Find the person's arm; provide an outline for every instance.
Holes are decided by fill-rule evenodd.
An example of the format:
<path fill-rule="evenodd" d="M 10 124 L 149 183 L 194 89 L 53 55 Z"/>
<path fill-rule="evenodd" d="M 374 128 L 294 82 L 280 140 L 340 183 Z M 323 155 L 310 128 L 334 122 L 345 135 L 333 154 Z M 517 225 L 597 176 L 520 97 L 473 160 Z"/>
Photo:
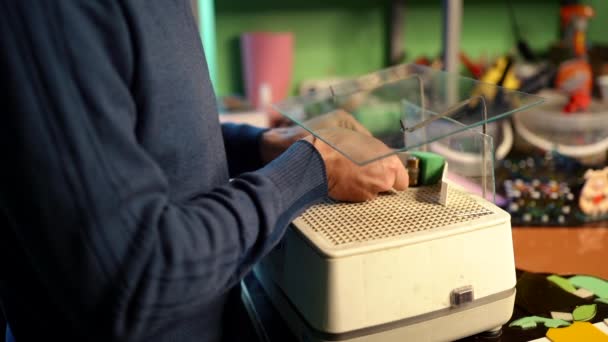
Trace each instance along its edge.
<path fill-rule="evenodd" d="M 10 88 L 2 97 L 3 121 L 0 128 L 3 176 L 0 180 L 0 205 L 14 225 L 0 229 L 12 229 L 29 258 L 20 262 L 35 268 L 57 308 L 71 323 L 71 329 L 81 329 L 92 336 L 107 336 L 113 340 L 140 340 L 171 323 L 194 314 L 202 304 L 211 301 L 239 281 L 240 277 L 278 241 L 288 223 L 304 208 L 328 194 L 322 159 L 311 144 L 301 141 L 259 172 L 244 174 L 227 184 L 188 202 L 172 202 L 168 196 L 168 182 L 161 169 L 138 143 L 134 134 L 138 114 L 130 91 L 131 77 L 136 71 L 129 30 L 120 3 L 113 1 L 76 1 L 36 2 L 0 1 L 0 51 L 0 73 Z"/>
<path fill-rule="evenodd" d="M 224 123 L 222 126 L 222 132 L 228 163 L 230 176 L 233 177 L 245 172 L 252 171 L 261 168 L 267 161 L 263 161 L 261 147 L 263 135 L 269 129 L 260 128 L 245 124 Z"/>
<path fill-rule="evenodd" d="M 276 158 L 294 143 L 299 140 L 310 135 L 308 131 L 297 125 L 286 127 L 267 129 L 260 128 L 249 125 L 227 123 L 222 125 L 222 129 L 228 162 L 230 174 L 233 177 L 243 172 L 252 171 L 263 166 Z M 343 110 L 336 110 L 307 120 L 304 124 L 308 129 L 318 133 L 322 129 L 342 128 L 355 131 L 371 138 L 372 134 L 351 115 Z"/>

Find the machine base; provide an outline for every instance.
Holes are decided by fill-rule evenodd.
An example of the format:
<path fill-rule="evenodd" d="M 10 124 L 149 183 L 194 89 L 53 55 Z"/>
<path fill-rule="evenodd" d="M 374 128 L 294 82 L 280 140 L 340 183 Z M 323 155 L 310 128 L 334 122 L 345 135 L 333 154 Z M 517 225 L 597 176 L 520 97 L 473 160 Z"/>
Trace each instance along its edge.
<path fill-rule="evenodd" d="M 293 306 L 278 287 L 263 274 L 263 270 L 256 266 L 254 273 L 257 280 L 266 294 L 287 324 L 295 337 L 302 342 L 326 342 L 333 341 L 356 342 L 375 342 L 379 341 L 388 342 L 416 341 L 422 342 L 451 341 L 486 331 L 494 331 L 510 319 L 514 305 L 515 295 L 515 289 L 506 297 L 445 315 L 412 323 L 390 325 L 390 329 L 379 327 L 338 334 L 327 333 L 316 330 L 303 320 L 300 314 L 295 311 Z"/>

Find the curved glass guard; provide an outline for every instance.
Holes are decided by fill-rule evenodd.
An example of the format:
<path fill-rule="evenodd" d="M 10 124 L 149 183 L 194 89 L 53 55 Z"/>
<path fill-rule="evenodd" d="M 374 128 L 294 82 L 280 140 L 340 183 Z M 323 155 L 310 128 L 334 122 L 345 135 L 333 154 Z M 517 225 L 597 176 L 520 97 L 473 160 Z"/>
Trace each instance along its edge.
<path fill-rule="evenodd" d="M 484 83 L 472 79 L 414 64 L 407 64 L 386 69 L 322 89 L 303 96 L 289 98 L 274 105 L 276 110 L 337 150 L 359 166 L 396 153 L 419 148 L 424 145 L 437 141 L 466 130 L 474 130 L 485 134 L 486 124 L 543 102 L 543 98 Z M 365 148 L 364 144 L 338 142 L 335 134 L 330 130 L 317 127 L 314 118 L 340 110 L 353 114 L 353 118 L 374 136 L 388 146 L 391 150 L 374 153 L 360 153 Z"/>

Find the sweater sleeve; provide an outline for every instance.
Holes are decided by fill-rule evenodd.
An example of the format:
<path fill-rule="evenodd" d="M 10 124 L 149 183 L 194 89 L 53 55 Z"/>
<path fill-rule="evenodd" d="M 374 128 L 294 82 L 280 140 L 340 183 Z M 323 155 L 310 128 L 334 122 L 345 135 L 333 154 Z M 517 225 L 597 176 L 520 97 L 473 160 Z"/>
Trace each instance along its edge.
<path fill-rule="evenodd" d="M 260 144 L 262 135 L 267 129 L 260 128 L 245 124 L 240 124 L 226 123 L 222 125 L 222 130 L 229 168 L 230 176 L 233 177 L 244 172 L 255 170 L 263 166 L 260 154 Z"/>
<path fill-rule="evenodd" d="M 127 19 L 119 1 L 0 1 L 0 11 L 5 13 L 0 22 L 0 72 L 12 88 L 0 94 L 5 119 L 0 127 L 0 141 L 3 163 L 0 180 L 0 206 L 12 223 L 12 233 L 29 259 L 20 262 L 36 271 L 60 313 L 93 336 L 111 331 L 112 340 L 139 340 L 173 320 L 187 317 L 234 285 L 249 268 L 272 248 L 292 219 L 308 206 L 328 194 L 323 162 L 316 150 L 307 142 L 298 142 L 279 158 L 258 171 L 243 174 L 226 184 L 187 202 L 173 203 L 168 196 L 168 181 L 162 170 L 138 143 L 134 134 L 138 113 L 130 91 L 131 77 L 136 70 Z"/>

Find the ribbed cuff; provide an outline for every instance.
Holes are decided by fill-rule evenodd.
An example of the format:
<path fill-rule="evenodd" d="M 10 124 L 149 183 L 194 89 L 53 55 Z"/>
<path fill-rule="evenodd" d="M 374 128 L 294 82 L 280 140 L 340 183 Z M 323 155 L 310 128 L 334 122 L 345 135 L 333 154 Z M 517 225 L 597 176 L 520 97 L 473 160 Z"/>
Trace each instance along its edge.
<path fill-rule="evenodd" d="M 328 193 L 327 177 L 324 163 L 318 151 L 308 142 L 301 140 L 294 144 L 286 151 L 276 159 L 257 172 L 271 179 L 280 192 L 282 202 L 282 206 L 288 217 L 294 216 L 316 202 L 326 197 Z"/>

